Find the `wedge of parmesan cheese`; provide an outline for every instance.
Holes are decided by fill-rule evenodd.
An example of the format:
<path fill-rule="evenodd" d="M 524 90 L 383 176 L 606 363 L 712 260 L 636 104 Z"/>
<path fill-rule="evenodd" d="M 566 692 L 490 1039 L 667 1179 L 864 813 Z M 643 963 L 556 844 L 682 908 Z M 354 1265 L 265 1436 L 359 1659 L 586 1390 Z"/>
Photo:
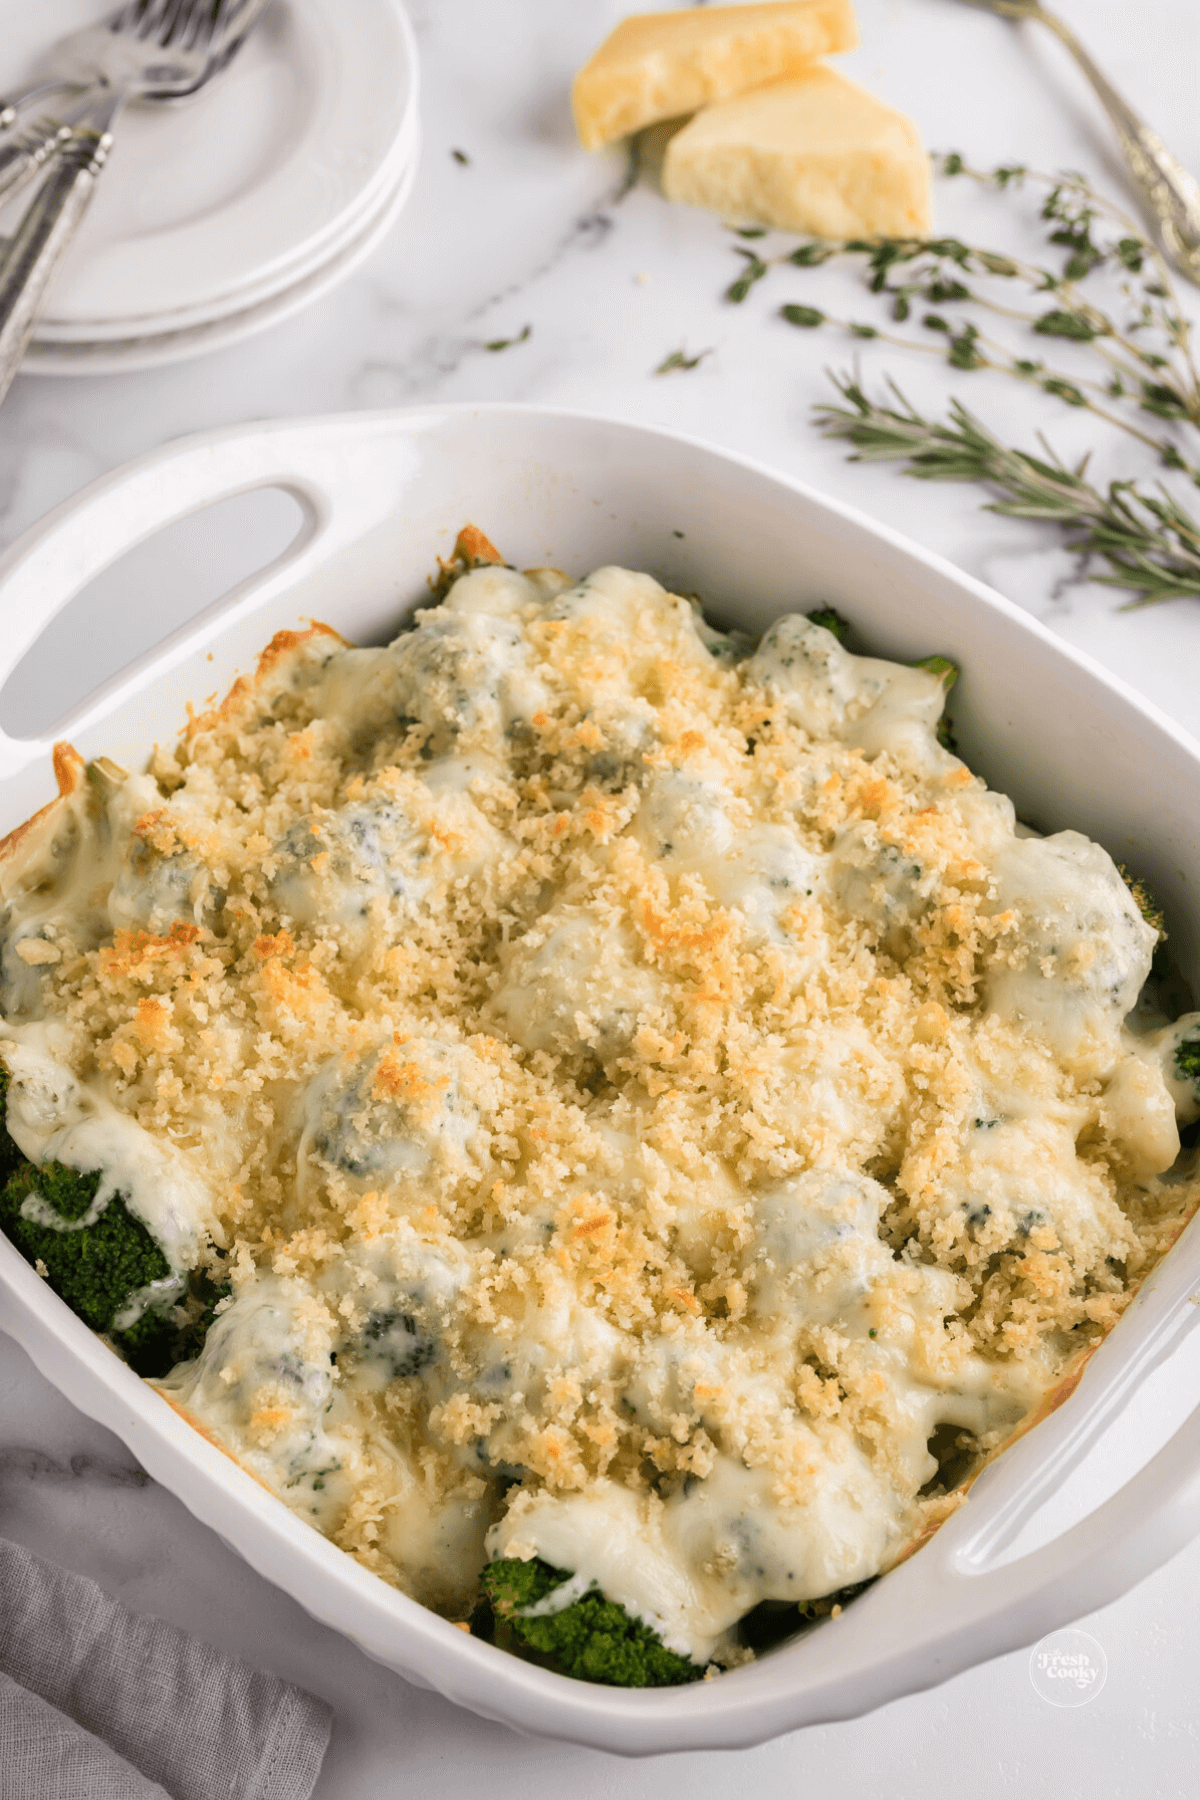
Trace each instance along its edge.
<path fill-rule="evenodd" d="M 915 123 L 830 68 L 815 66 L 799 75 L 703 110 L 670 140 L 663 165 L 663 190 L 669 199 L 704 207 L 734 221 L 751 222 L 830 238 L 922 236 L 931 229 L 931 185 L 928 158 Z"/>
<path fill-rule="evenodd" d="M 747 4 L 632 16 L 618 26 L 577 76 L 572 94 L 578 133 L 585 148 L 593 149 L 663 119 L 690 113 L 705 105 L 804 70 L 815 58 L 856 47 L 859 35 L 850 0 L 777 0 L 770 4 Z"/>

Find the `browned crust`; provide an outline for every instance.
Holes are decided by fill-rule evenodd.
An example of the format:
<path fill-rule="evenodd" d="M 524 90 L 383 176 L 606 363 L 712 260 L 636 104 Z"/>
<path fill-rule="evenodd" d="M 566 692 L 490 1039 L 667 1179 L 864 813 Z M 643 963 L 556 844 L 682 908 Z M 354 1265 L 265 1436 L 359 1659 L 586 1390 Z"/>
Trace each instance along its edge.
<path fill-rule="evenodd" d="M 490 564 L 503 565 L 505 560 L 481 529 L 468 522 L 460 529 L 455 542 L 454 555 L 471 567 Z"/>
<path fill-rule="evenodd" d="M 57 809 L 81 787 L 86 775 L 86 764 L 71 744 L 60 740 L 53 745 L 52 762 L 58 790 L 56 797 L 0 840 L 0 863 L 10 860 L 26 836 L 40 823 L 48 821 Z"/>
<path fill-rule="evenodd" d="M 275 634 L 257 659 L 254 682 L 260 682 L 276 664 L 305 644 L 322 637 L 332 638 L 339 646 L 347 647 L 350 641 L 334 628 L 323 621 L 312 619 L 307 629 L 300 631 L 282 629 Z"/>
<path fill-rule="evenodd" d="M 344 647 L 350 644 L 336 629 L 321 621 L 313 620 L 307 629 L 300 631 L 284 629 L 277 632 L 259 655 L 253 675 L 237 677 L 220 703 L 197 713 L 189 705 L 187 722 L 182 735 L 188 740 L 201 732 L 214 729 L 227 722 L 245 700 L 265 679 L 278 664 L 304 646 L 320 638 L 327 638 Z"/>
<path fill-rule="evenodd" d="M 459 530 L 450 559 L 437 558 L 438 568 L 437 574 L 428 578 L 428 585 L 437 599 L 442 599 L 460 576 L 477 568 L 488 566 L 507 566 L 505 559 L 488 538 L 478 527 L 468 522 Z"/>
<path fill-rule="evenodd" d="M 79 754 L 69 742 L 59 740 L 52 748 L 52 762 L 61 798 L 66 798 L 82 785 L 86 774 L 86 766 Z"/>

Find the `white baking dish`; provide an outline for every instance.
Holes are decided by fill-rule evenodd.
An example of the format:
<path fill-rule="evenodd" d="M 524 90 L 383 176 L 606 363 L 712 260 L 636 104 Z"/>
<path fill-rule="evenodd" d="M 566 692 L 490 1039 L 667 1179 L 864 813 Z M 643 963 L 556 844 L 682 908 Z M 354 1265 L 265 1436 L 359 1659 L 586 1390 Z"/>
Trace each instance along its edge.
<path fill-rule="evenodd" d="M 211 502 L 262 486 L 283 486 L 301 501 L 306 524 L 283 557 L 125 672 L 58 727 L 84 752 L 138 761 L 183 718 L 184 705 L 225 686 L 275 630 L 316 614 L 359 641 L 389 637 L 463 521 L 477 522 L 518 566 L 550 563 L 581 573 L 607 561 L 650 570 L 677 589 L 700 592 L 715 618 L 758 632 L 780 613 L 829 601 L 846 611 L 874 650 L 903 658 L 942 651 L 964 667 L 953 711 L 964 756 L 1045 830 L 1073 826 L 1094 836 L 1145 876 L 1166 905 L 1174 949 L 1200 992 L 1200 748 L 1150 706 L 989 590 L 862 516 L 750 462 L 659 431 L 515 406 L 434 409 L 254 426 L 187 439 L 98 482 L 29 532 L 0 565 L 1 683 L 48 621 L 87 580 L 160 527 Z M 1200 1531 L 1200 1410 L 1123 1490 L 1051 1545 L 998 1567 L 996 1556 L 1199 1315 L 1200 1235 L 1191 1226 L 1090 1364 L 1074 1397 L 990 1469 L 934 1540 L 833 1622 L 751 1666 L 695 1687 L 636 1694 L 568 1681 L 489 1648 L 394 1592 L 309 1528 L 181 1420 L 78 1321 L 7 1243 L 0 1239 L 0 1322 L 75 1404 L 116 1431 L 148 1470 L 265 1575 L 388 1667 L 481 1713 L 527 1730 L 625 1753 L 742 1746 L 806 1724 L 855 1715 L 1024 1643 L 1120 1595 Z M 48 743 L 0 739 L 0 831 L 21 821 L 52 794 Z"/>

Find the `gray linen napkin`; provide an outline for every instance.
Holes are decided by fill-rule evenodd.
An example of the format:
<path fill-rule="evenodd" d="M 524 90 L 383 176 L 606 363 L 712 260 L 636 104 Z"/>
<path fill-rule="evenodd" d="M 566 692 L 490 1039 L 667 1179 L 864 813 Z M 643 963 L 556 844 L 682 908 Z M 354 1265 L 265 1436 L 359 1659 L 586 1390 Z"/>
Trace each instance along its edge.
<path fill-rule="evenodd" d="M 332 1723 L 328 1707 L 310 1695 L 227 1657 L 165 1622 L 132 1614 L 108 1597 L 90 1580 L 55 1568 L 18 1546 L 0 1539 L 0 1800 L 308 1800 L 320 1770 Z"/>

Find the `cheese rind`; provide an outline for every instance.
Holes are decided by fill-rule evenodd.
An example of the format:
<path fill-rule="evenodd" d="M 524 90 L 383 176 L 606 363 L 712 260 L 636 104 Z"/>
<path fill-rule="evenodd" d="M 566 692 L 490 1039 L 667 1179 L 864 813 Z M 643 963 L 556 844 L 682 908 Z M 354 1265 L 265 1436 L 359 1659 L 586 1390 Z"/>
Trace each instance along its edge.
<path fill-rule="evenodd" d="M 850 0 L 776 0 L 770 3 L 637 15 L 623 21 L 582 69 L 574 82 L 573 103 L 578 133 L 585 148 L 594 149 L 658 121 L 690 113 L 707 104 L 804 70 L 819 56 L 856 48 L 859 33 Z"/>
<path fill-rule="evenodd" d="M 816 66 L 803 74 L 704 110 L 671 139 L 664 161 L 663 190 L 669 199 L 704 207 L 732 220 L 758 223 L 826 238 L 924 236 L 931 230 L 931 184 L 928 157 L 914 122 L 831 69 Z"/>

